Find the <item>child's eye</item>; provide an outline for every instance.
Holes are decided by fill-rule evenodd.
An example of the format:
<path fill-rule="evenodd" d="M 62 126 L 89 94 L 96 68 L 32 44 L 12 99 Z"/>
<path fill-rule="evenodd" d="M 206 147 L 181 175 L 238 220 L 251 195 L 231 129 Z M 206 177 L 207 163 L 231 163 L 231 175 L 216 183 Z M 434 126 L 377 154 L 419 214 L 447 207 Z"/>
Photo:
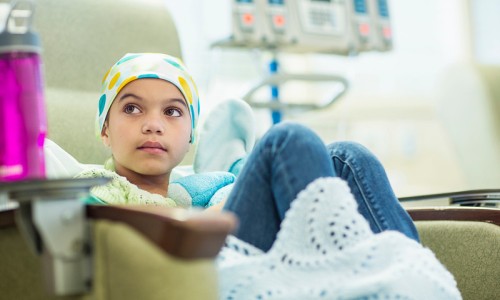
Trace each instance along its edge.
<path fill-rule="evenodd" d="M 164 111 L 165 115 L 173 117 L 178 117 L 182 116 L 182 112 L 178 109 L 174 108 L 169 108 Z"/>
<path fill-rule="evenodd" d="M 124 106 L 124 109 L 123 109 L 126 114 L 132 114 L 140 112 L 140 111 L 136 106 L 131 104 L 128 104 Z"/>

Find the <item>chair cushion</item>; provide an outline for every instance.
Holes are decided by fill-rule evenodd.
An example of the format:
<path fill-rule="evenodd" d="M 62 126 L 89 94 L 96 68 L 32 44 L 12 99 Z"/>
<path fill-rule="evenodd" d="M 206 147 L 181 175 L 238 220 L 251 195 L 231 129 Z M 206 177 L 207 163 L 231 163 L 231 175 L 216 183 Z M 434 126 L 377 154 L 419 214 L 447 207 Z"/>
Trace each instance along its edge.
<path fill-rule="evenodd" d="M 153 244 L 136 231 L 121 223 L 99 220 L 94 228 L 95 274 L 94 282 L 97 282 L 91 298 L 111 300 L 144 299 L 145 294 L 150 299 L 217 299 L 217 293 L 218 285 L 215 265 L 213 259 L 182 260 L 168 255 Z"/>
<path fill-rule="evenodd" d="M 70 154 L 80 163 L 93 164 L 103 164 L 110 154 L 103 144 L 97 137 L 95 133 L 94 126 L 95 115 L 97 110 L 98 92 L 88 92 L 84 91 L 53 88 L 47 88 L 45 92 L 46 98 L 48 122 L 48 137 Z"/>
<path fill-rule="evenodd" d="M 500 275 L 500 226 L 495 225 L 484 222 L 464 221 L 417 221 L 416 224 L 423 245 L 431 249 L 439 260 L 443 263 L 454 276 L 464 299 L 472 299 L 476 300 L 485 299 L 496 299 L 500 293 L 500 287 L 499 283 Z"/>

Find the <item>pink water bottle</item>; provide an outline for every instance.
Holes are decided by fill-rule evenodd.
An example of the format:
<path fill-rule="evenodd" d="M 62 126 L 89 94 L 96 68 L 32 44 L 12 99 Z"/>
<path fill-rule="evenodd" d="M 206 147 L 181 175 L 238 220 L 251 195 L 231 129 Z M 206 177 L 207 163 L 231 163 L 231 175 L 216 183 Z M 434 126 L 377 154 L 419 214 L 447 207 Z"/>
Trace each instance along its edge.
<path fill-rule="evenodd" d="M 29 1 L 13 1 L 3 30 L 0 34 L 0 182 L 45 178 L 45 166 L 43 146 L 47 130 L 47 125 L 43 89 L 40 54 L 41 47 L 38 35 L 32 29 L 33 3 Z"/>

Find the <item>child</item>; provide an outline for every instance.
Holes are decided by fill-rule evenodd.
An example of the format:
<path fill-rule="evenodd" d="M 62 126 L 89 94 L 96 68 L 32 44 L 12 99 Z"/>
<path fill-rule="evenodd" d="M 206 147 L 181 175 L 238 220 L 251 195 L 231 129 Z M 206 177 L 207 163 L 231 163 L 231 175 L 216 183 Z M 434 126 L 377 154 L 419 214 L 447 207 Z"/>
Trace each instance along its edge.
<path fill-rule="evenodd" d="M 260 299 L 274 297 L 283 299 L 329 297 L 368 298 L 378 296 L 417 297 L 424 289 L 427 297 L 454 299 L 460 297 L 453 278 L 430 253 L 419 246 L 417 232 L 409 216 L 399 204 L 391 189 L 383 169 L 374 156 L 361 146 L 350 143 L 332 144 L 327 148 L 311 130 L 297 124 L 283 123 L 269 129 L 249 155 L 229 195 L 228 191 L 235 177 L 224 173 L 194 174 L 194 179 L 181 183 L 189 196 L 201 194 L 206 201 L 199 206 L 210 206 L 213 196 L 223 190 L 226 194 L 217 198 L 225 200 L 218 205 L 237 214 L 241 226 L 235 235 L 239 239 L 229 238 L 227 248 L 220 254 L 221 293 L 227 299 Z M 170 180 L 173 168 L 179 164 L 193 141 L 199 110 L 199 97 L 194 83 L 179 59 L 162 54 L 128 54 L 116 63 L 104 77 L 96 127 L 104 143 L 111 149 L 112 157 L 104 170 L 84 171 L 79 177 L 110 176 L 114 179 L 109 185 L 91 190 L 94 195 L 107 203 L 141 203 L 188 207 L 197 202 L 181 197 L 172 196 Z M 305 283 L 306 288 L 287 286 L 287 282 Z M 423 260 L 428 266 L 415 267 L 414 261 Z M 347 184 L 334 178 L 338 176 L 346 180 Z M 377 235 L 371 231 L 378 232 L 394 230 Z"/>
<path fill-rule="evenodd" d="M 195 137 L 194 132 L 197 122 L 200 108 L 197 87 L 179 59 L 161 54 L 127 54 L 108 71 L 102 82 L 102 94 L 99 100 L 96 122 L 96 132 L 106 146 L 111 149 L 112 157 L 105 164 L 105 169 L 92 169 L 83 172 L 76 177 L 112 177 L 111 183 L 105 186 L 93 188 L 92 193 L 98 200 L 110 204 L 153 204 L 174 207 L 211 206 L 222 199 L 229 190 L 223 188 L 234 182 L 234 175 L 227 173 L 210 173 L 181 179 L 170 185 L 172 171 L 183 159 Z"/>

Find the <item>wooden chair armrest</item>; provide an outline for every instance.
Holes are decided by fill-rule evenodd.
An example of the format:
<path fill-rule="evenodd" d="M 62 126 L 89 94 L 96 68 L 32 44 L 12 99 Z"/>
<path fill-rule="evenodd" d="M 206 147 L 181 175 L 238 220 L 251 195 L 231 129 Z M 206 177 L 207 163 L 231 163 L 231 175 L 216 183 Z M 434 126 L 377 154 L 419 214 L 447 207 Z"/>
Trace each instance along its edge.
<path fill-rule="evenodd" d="M 6 207 L 0 209 L 0 229 L 3 228 L 11 227 L 15 226 L 15 215 L 14 215 L 16 208 L 14 207 Z"/>
<path fill-rule="evenodd" d="M 145 206 L 112 206 L 90 205 L 87 208 L 87 217 L 96 220 L 102 219 L 125 223 L 141 233 L 148 239 L 167 253 L 173 256 L 186 259 L 209 258 L 215 257 L 221 249 L 228 234 L 236 228 L 237 220 L 233 214 L 226 212 L 194 212 L 183 209 Z"/>
<path fill-rule="evenodd" d="M 86 211 L 88 218 L 94 220 L 107 220 L 124 223 L 136 230 L 161 249 L 172 256 L 185 259 L 212 258 L 216 256 L 223 245 L 227 235 L 234 231 L 237 225 L 237 219 L 232 213 L 224 212 L 194 212 L 182 209 L 145 206 L 112 206 L 88 205 Z M 15 218 L 16 208 L 8 208 L 0 210 L 0 228 L 16 227 Z"/>
<path fill-rule="evenodd" d="M 493 207 L 496 205 L 500 204 L 500 189 L 480 189 L 476 190 L 468 190 L 434 194 L 419 195 L 415 196 L 401 197 L 398 200 L 402 202 L 415 201 L 438 199 L 443 199 L 447 198 L 450 204 L 454 204 L 468 206 L 476 206 L 480 205 Z"/>
<path fill-rule="evenodd" d="M 443 220 L 466 221 L 473 221 L 486 222 L 500 226 L 500 209 L 472 207 L 439 207 L 419 208 L 408 208 L 407 210 L 413 220 L 416 221 Z"/>

